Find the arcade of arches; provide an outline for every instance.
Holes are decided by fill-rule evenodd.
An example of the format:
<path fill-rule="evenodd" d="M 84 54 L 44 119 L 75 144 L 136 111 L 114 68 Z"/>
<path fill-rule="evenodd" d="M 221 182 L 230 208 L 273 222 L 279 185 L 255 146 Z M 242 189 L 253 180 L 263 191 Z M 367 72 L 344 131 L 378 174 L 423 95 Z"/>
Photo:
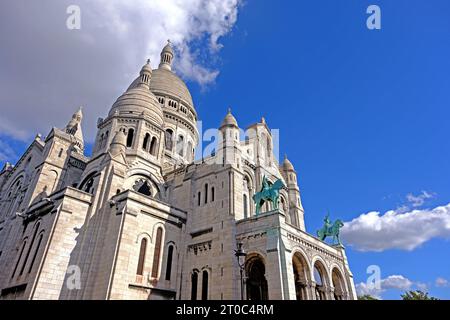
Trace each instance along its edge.
<path fill-rule="evenodd" d="M 337 267 L 333 267 L 330 280 L 329 273 L 324 265 L 320 260 L 316 260 L 312 269 L 303 255 L 297 252 L 292 258 L 293 274 L 295 284 L 296 300 L 347 300 L 349 297 L 344 278 L 341 272 Z M 245 265 L 245 295 L 247 300 L 269 300 L 270 290 L 266 276 L 266 266 L 263 257 L 257 254 L 253 254 L 247 258 Z"/>

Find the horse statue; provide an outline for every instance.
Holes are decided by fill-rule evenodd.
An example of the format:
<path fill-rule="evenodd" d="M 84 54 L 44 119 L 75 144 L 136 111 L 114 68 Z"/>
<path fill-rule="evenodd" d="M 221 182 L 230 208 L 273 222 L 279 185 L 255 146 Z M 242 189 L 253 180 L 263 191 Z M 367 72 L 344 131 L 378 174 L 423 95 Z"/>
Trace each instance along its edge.
<path fill-rule="evenodd" d="M 325 222 L 323 227 L 317 231 L 317 235 L 321 241 L 325 240 L 327 236 L 333 237 L 333 243 L 336 243 L 336 239 L 337 240 L 337 244 L 342 245 L 340 240 L 339 233 L 340 235 L 340 230 L 344 225 L 344 223 L 339 219 L 337 219 L 332 225 L 329 217 L 328 213 L 324 220 L 324 222 Z"/>
<path fill-rule="evenodd" d="M 256 215 L 259 215 L 262 205 L 267 201 L 273 202 L 274 209 L 278 209 L 278 205 L 280 194 L 280 190 L 285 187 L 284 183 L 279 179 L 271 185 L 265 176 L 263 178 L 261 191 L 256 193 L 253 197 L 253 200 L 256 206 Z"/>

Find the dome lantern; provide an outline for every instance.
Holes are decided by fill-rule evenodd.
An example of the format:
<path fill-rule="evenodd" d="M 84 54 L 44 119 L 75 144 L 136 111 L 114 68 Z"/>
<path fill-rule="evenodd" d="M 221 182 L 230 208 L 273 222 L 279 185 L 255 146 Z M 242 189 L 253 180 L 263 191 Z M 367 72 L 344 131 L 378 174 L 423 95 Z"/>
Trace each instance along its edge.
<path fill-rule="evenodd" d="M 174 53 L 170 40 L 168 40 L 168 42 L 166 46 L 163 49 L 161 53 L 161 60 L 159 66 L 160 69 L 172 70 L 172 62 L 174 57 Z"/>

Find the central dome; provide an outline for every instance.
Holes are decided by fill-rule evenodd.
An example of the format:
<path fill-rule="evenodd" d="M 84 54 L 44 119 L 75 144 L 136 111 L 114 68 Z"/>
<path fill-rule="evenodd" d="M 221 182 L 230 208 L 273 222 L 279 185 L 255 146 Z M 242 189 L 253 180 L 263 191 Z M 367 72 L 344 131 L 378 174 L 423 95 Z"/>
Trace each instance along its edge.
<path fill-rule="evenodd" d="M 192 97 L 185 83 L 175 74 L 171 70 L 161 68 L 153 70 L 152 78 L 150 84 L 150 89 L 154 94 L 159 95 L 167 95 L 172 96 L 181 100 L 190 106 L 194 106 L 193 105 Z"/>
<path fill-rule="evenodd" d="M 179 99 L 186 104 L 193 107 L 193 102 L 192 97 L 184 81 L 180 79 L 177 75 L 170 70 L 161 68 L 152 70 L 152 75 L 150 83 L 150 91 L 156 95 L 166 96 L 170 96 L 176 99 Z M 139 78 L 136 78 L 128 89 L 129 90 L 135 88 L 139 83 Z"/>

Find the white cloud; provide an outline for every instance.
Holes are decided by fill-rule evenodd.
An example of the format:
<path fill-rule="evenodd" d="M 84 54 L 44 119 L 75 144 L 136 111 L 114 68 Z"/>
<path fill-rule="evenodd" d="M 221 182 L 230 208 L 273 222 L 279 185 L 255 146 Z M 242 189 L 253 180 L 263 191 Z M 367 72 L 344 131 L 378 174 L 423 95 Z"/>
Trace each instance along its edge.
<path fill-rule="evenodd" d="M 450 283 L 447 279 L 440 277 L 438 277 L 435 282 L 436 287 L 450 287 Z"/>
<path fill-rule="evenodd" d="M 357 294 L 360 296 L 365 295 L 370 295 L 375 297 L 380 298 L 382 293 L 390 289 L 394 289 L 398 290 L 405 291 L 409 290 L 415 283 L 407 278 L 401 275 L 391 275 L 384 279 L 381 279 L 378 284 L 366 283 L 362 282 L 356 285 Z"/>
<path fill-rule="evenodd" d="M 392 210 L 382 214 L 379 212 L 371 212 L 363 214 L 349 222 L 344 223 L 342 230 L 342 236 L 344 243 L 360 251 L 374 251 L 379 252 L 390 249 L 398 249 L 411 251 L 428 241 L 434 238 L 439 238 L 450 239 L 450 204 L 432 209 L 415 210 L 404 212 L 397 210 Z"/>
<path fill-rule="evenodd" d="M 47 135 L 52 126 L 63 127 L 79 106 L 84 106 L 83 129 L 87 142 L 94 140 L 97 117 L 104 117 L 115 100 L 137 76 L 145 61 L 150 58 L 155 69 L 158 65 L 162 48 L 170 38 L 175 48 L 174 70 L 182 77 L 198 83 L 203 87 L 214 82 L 219 74 L 221 38 L 229 34 L 236 23 L 241 0 L 101 0 L 95 1 L 81 0 L 75 1 L 81 10 L 81 30 L 69 30 L 66 26 L 66 19 L 70 16 L 65 12 L 68 6 L 74 4 L 72 0 L 43 0 L 39 1 L 17 0 L 3 0 L 2 5 L 2 18 L 0 22 L 0 36 L 2 43 L 0 54 L 0 99 L 2 110 L 0 117 L 0 132 L 16 139 L 30 141 L 37 132 Z"/>
<path fill-rule="evenodd" d="M 176 64 L 176 68 L 185 77 L 204 85 L 214 81 L 219 72 L 202 65 L 198 58 L 198 54 L 190 48 L 191 43 L 208 37 L 208 48 L 212 54 L 217 52 L 222 46 L 219 42 L 220 38 L 229 33 L 237 20 L 239 0 L 136 0 L 132 1 L 118 0 L 100 0 L 93 4 L 89 0 L 89 5 L 81 5 L 89 8 L 102 18 L 99 25 L 104 26 L 111 32 L 116 33 L 119 39 L 128 43 L 130 37 L 140 41 L 145 54 L 151 56 L 154 62 L 158 62 L 161 45 L 169 38 L 175 46 L 180 58 Z M 110 22 L 105 24 L 105 20 Z"/>
<path fill-rule="evenodd" d="M 423 205 L 427 199 L 429 199 L 433 198 L 433 195 L 430 193 L 426 191 L 422 191 L 422 193 L 416 196 L 412 194 L 411 193 L 406 196 L 408 202 L 414 207 L 419 207 Z"/>

